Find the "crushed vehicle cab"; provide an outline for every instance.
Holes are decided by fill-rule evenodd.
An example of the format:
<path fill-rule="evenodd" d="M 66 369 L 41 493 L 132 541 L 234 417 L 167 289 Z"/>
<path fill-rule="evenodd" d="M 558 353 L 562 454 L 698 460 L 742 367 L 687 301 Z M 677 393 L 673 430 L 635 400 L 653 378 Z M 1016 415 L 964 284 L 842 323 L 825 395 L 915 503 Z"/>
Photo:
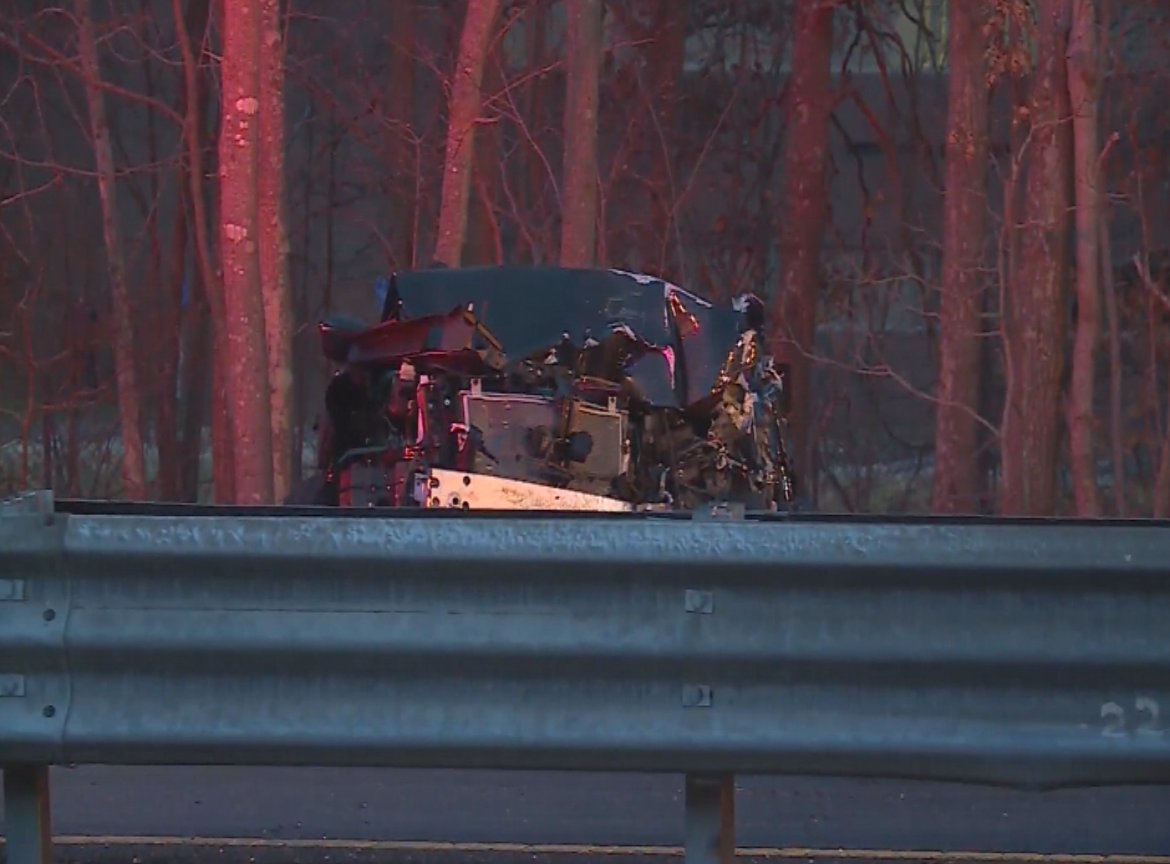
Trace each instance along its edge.
<path fill-rule="evenodd" d="M 750 510 L 788 509 L 795 499 L 795 483 L 784 442 L 787 384 L 783 370 L 775 367 L 764 343 L 764 304 L 751 294 L 719 307 L 662 279 L 618 270 L 501 266 L 397 272 L 387 282 L 380 322 L 371 326 L 336 318 L 319 323 L 322 351 L 338 368 L 327 387 L 318 426 L 318 473 L 292 495 L 287 503 L 358 507 L 378 506 L 477 509 L 584 510 L 693 509 L 700 505 L 739 504 Z"/>

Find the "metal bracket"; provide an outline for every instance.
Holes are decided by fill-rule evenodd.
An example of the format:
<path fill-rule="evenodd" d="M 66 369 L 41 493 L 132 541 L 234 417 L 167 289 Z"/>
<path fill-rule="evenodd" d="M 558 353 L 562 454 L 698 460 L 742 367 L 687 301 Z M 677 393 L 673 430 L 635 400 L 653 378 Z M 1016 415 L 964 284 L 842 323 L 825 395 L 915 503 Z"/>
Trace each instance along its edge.
<path fill-rule="evenodd" d="M 713 596 L 713 592 L 709 591 L 692 589 L 686 589 L 684 604 L 686 613 L 705 614 L 712 614 L 714 605 Z"/>
<path fill-rule="evenodd" d="M 20 674 L 0 674 L 0 698 L 20 698 L 25 696 L 25 677 Z"/>
<path fill-rule="evenodd" d="M 25 580 L 17 578 L 5 578 L 0 580 L 0 602 L 19 602 L 25 600 Z"/>

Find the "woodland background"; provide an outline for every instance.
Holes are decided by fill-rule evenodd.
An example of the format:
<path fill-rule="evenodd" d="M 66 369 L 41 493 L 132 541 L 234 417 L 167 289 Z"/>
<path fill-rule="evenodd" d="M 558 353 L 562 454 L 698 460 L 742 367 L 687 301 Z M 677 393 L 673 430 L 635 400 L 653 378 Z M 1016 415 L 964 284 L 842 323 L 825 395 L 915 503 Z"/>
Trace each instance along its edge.
<path fill-rule="evenodd" d="M 275 500 L 313 463 L 313 422 L 329 372 L 315 343 L 315 322 L 331 311 L 375 320 L 374 281 L 398 268 L 505 262 L 585 264 L 649 272 L 714 298 L 752 289 L 769 300 L 773 348 L 796 369 L 795 457 L 820 510 L 1170 515 L 1170 2 L 1166 0 L 160 0 L 7 0 L 0 8 L 0 494 L 45 485 L 64 495 L 251 502 Z"/>

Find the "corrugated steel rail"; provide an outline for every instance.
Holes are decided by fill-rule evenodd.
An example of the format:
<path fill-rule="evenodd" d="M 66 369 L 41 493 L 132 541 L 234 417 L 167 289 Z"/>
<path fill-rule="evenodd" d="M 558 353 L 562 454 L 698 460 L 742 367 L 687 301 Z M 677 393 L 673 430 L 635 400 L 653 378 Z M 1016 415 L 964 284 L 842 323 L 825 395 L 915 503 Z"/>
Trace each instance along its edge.
<path fill-rule="evenodd" d="M 1170 526 L 1164 523 L 946 519 L 742 518 L 364 513 L 59 503 L 40 493 L 6 505 L 0 524 L 0 754 L 12 803 L 28 817 L 9 820 L 9 861 L 29 864 L 48 847 L 35 797 L 44 791 L 42 766 L 62 763 L 379 765 L 680 772 L 688 775 L 688 855 L 706 860 L 730 855 L 730 777 L 740 772 L 929 778 L 1033 788 L 1110 783 L 1170 783 Z"/>

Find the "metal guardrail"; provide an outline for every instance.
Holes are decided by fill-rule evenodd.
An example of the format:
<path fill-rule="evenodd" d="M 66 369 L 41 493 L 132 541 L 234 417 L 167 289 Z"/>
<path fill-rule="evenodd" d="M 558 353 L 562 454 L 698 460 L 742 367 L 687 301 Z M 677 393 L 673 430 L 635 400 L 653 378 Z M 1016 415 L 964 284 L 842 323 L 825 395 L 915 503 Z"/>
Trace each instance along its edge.
<path fill-rule="evenodd" d="M 730 777 L 739 772 L 928 778 L 1036 788 L 1113 783 L 1170 782 L 1170 526 L 1160 523 L 1003 523 L 992 520 L 716 519 L 526 516 L 325 515 L 220 509 L 74 507 L 39 494 L 7 506 L 0 521 L 0 764 L 6 765 L 10 864 L 44 860 L 49 830 L 36 796 L 47 795 L 41 766 L 66 763 L 379 765 L 680 772 L 688 781 L 688 858 L 727 858 L 731 849 Z"/>

